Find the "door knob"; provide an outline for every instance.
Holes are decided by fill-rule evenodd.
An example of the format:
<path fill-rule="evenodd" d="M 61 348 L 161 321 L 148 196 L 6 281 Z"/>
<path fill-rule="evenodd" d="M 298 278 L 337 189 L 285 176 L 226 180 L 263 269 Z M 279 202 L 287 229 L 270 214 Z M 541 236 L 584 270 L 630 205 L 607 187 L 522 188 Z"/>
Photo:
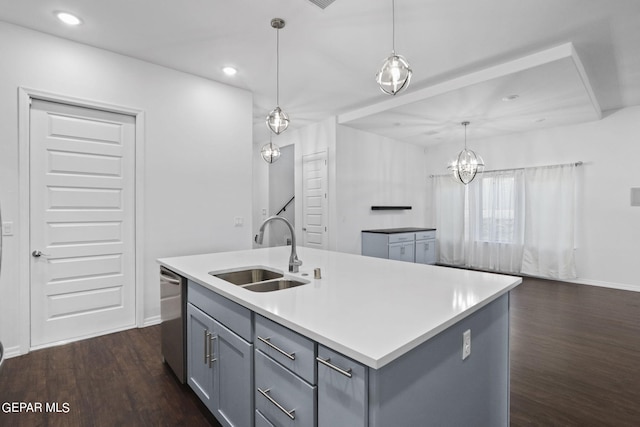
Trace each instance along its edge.
<path fill-rule="evenodd" d="M 47 257 L 51 255 L 43 253 L 42 252 L 38 250 L 34 250 L 32 253 L 32 256 L 36 258 L 42 257 L 40 256 Z"/>

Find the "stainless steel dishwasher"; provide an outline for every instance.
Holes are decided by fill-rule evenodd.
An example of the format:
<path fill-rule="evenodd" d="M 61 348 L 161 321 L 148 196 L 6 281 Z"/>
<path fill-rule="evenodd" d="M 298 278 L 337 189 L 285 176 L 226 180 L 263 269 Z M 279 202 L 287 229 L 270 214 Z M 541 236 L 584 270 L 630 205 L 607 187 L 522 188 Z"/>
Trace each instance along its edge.
<path fill-rule="evenodd" d="M 161 301 L 161 344 L 163 360 L 169 365 L 182 384 L 186 383 L 186 298 L 187 286 L 186 279 L 175 273 L 161 266 L 160 271 Z"/>

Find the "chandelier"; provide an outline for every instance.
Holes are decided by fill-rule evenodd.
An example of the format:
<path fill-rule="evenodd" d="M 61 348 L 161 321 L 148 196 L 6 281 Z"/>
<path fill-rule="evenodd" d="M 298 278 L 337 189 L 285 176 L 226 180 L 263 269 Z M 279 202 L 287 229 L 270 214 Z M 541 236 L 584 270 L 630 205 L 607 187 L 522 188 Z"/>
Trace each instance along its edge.
<path fill-rule="evenodd" d="M 478 173 L 482 173 L 485 165 L 482 157 L 471 150 L 467 149 L 467 127 L 471 122 L 465 121 L 461 123 L 464 127 L 465 130 L 464 149 L 460 152 L 455 160 L 449 164 L 448 168 L 452 174 L 452 177 L 457 181 L 465 185 L 471 182 L 475 178 Z"/>
<path fill-rule="evenodd" d="M 285 21 L 280 18 L 273 18 L 271 21 L 271 25 L 276 31 L 276 106 L 269 114 L 266 119 L 266 123 L 270 130 L 277 135 L 285 131 L 289 125 L 289 119 L 287 114 L 279 107 L 279 30 L 285 27 Z"/>
<path fill-rule="evenodd" d="M 380 69 L 376 75 L 376 80 L 382 91 L 387 94 L 394 95 L 399 92 L 408 87 L 412 75 L 412 71 L 407 61 L 403 56 L 396 54 L 395 49 L 395 0 L 392 0 L 392 53 L 384 61 Z"/>

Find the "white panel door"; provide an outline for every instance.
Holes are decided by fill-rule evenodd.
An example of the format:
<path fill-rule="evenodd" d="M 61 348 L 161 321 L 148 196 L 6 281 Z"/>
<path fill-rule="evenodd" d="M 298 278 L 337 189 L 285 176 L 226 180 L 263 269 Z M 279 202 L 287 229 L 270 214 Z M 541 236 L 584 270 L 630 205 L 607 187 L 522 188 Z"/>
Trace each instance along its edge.
<path fill-rule="evenodd" d="M 134 225 L 135 119 L 130 116 L 63 104 L 34 100 L 30 111 L 30 225 L 31 275 L 31 347 L 35 348 L 115 331 L 135 326 L 135 232 Z"/>
<path fill-rule="evenodd" d="M 324 249 L 328 249 L 327 228 L 328 211 L 327 204 L 327 152 L 321 152 L 303 156 L 303 228 L 304 246 Z"/>

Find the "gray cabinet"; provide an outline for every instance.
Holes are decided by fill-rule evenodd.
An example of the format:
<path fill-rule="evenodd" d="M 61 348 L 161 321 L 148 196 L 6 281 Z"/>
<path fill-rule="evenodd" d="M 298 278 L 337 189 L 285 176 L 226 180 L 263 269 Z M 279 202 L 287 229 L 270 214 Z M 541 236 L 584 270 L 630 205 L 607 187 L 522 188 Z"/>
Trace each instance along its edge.
<path fill-rule="evenodd" d="M 318 344 L 318 423 L 318 427 L 344 426 L 355 427 L 368 427 L 368 368 L 336 352 Z"/>
<path fill-rule="evenodd" d="M 299 426 L 316 427 L 316 387 L 309 384 L 301 378 L 290 371 L 259 350 L 255 350 L 255 404 L 257 413 L 274 426 Z"/>
<path fill-rule="evenodd" d="M 415 246 L 413 240 L 409 242 L 405 242 L 391 243 L 388 246 L 389 249 L 388 254 L 388 259 L 410 262 L 414 262 L 414 256 Z"/>
<path fill-rule="evenodd" d="M 311 384 L 315 384 L 316 380 L 315 359 L 315 342 L 289 329 L 261 316 L 255 315 L 255 348 L 261 351 L 306 381 Z"/>
<path fill-rule="evenodd" d="M 362 244 L 361 251 L 362 255 L 388 259 L 427 264 L 435 264 L 436 260 L 435 247 L 435 229 L 405 228 L 399 229 L 391 229 L 371 230 L 361 231 Z"/>
<path fill-rule="evenodd" d="M 423 264 L 436 264 L 435 239 L 435 231 L 427 231 L 425 232 L 419 232 L 415 233 L 415 262 Z"/>
<path fill-rule="evenodd" d="M 315 342 L 287 328 L 261 316 L 255 315 L 255 389 L 256 425 L 291 426 L 317 426 L 316 369 L 315 359 L 316 347 Z"/>
<path fill-rule="evenodd" d="M 216 360 L 213 364 L 213 380 L 214 388 L 212 412 L 223 426 L 234 426 L 238 427 L 252 425 L 253 421 L 253 395 L 251 386 L 253 382 L 253 346 L 214 320 L 213 352 L 211 356 Z"/>
<path fill-rule="evenodd" d="M 188 314 L 188 383 L 223 426 L 287 427 L 296 426 L 323 427 L 411 427 L 419 425 L 470 425 L 507 426 L 509 386 L 508 357 L 509 295 L 504 295 L 379 369 L 372 369 L 279 324 L 251 312 L 246 316 L 229 301 L 220 301 L 220 294 L 206 296 L 207 289 L 203 288 L 189 296 Z M 248 327 L 255 335 L 255 346 L 200 308 L 209 304 L 220 310 L 224 319 L 242 329 Z M 473 353 L 466 359 L 461 358 L 461 338 L 467 329 L 473 331 Z"/>
<path fill-rule="evenodd" d="M 229 313 L 237 313 L 233 309 L 225 312 L 226 302 L 217 308 L 223 307 L 219 313 L 202 310 L 198 307 L 208 307 L 221 298 L 218 294 L 212 301 L 199 290 L 209 292 L 203 288 L 188 294 L 187 315 L 187 360 L 188 384 L 224 427 L 234 427 L 251 426 L 254 422 L 253 379 L 253 344 L 238 335 L 214 318 L 217 314 L 226 319 L 230 319 L 242 329 L 244 322 L 241 317 L 229 317 Z M 198 284 L 189 283 L 189 290 L 201 288 Z M 250 311 L 246 320 L 251 324 Z M 227 300 L 231 305 L 236 303 Z"/>
<path fill-rule="evenodd" d="M 206 406 L 211 408 L 212 404 L 213 388 L 213 371 L 211 368 L 211 359 L 210 355 L 211 341 L 211 333 L 214 327 L 212 319 L 204 313 L 191 304 L 187 304 L 187 383 Z"/>

